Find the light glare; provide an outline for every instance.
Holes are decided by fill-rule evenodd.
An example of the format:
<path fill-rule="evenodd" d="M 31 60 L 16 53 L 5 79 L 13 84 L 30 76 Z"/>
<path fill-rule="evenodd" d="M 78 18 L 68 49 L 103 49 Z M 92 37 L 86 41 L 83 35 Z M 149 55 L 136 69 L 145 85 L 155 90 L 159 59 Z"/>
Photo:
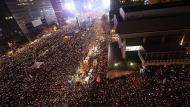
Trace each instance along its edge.
<path fill-rule="evenodd" d="M 143 50 L 145 49 L 141 46 L 127 46 L 126 49 L 126 51 L 134 51 Z"/>
<path fill-rule="evenodd" d="M 75 10 L 75 6 L 73 2 L 68 2 L 70 3 L 65 3 L 65 8 L 70 11 L 74 11 Z"/>
<path fill-rule="evenodd" d="M 114 66 L 116 67 L 120 64 L 117 63 L 115 63 Z"/>
<path fill-rule="evenodd" d="M 132 62 L 130 62 L 130 66 L 134 66 L 134 63 Z"/>
<path fill-rule="evenodd" d="M 88 4 L 88 9 L 91 10 L 92 9 L 92 5 L 90 4 Z"/>
<path fill-rule="evenodd" d="M 109 9 L 110 5 L 110 0 L 102 0 L 102 2 L 103 8 L 108 9 Z"/>

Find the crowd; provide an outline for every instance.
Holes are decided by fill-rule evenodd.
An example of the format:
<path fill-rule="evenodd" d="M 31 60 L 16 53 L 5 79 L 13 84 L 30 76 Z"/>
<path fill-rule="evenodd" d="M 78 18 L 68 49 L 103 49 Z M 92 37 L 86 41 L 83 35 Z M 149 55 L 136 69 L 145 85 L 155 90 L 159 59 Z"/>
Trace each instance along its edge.
<path fill-rule="evenodd" d="M 116 107 L 114 106 L 123 107 L 177 107 L 181 106 L 186 107 L 190 106 L 189 102 L 190 96 L 190 66 L 186 65 L 160 66 L 150 66 L 146 68 L 140 73 L 136 72 L 128 76 L 114 79 L 106 79 L 105 75 L 108 70 L 107 67 L 107 57 L 108 50 L 106 41 L 101 40 L 100 45 L 101 53 L 97 56 L 97 66 L 95 70 L 96 76 L 100 77 L 98 82 L 95 80 L 88 85 L 76 84 L 67 82 L 74 73 L 75 73 L 80 61 L 84 59 L 88 53 L 89 45 L 95 40 L 97 33 L 96 22 L 89 29 L 76 33 L 71 37 L 66 38 L 66 32 L 62 30 L 40 39 L 36 42 L 26 45 L 22 52 L 17 52 L 10 57 L 6 59 L 0 67 L 0 106 L 7 107 L 16 107 L 14 106 L 23 107 L 29 106 L 56 107 L 71 107 L 80 106 L 91 107 L 96 106 Z M 42 66 L 38 69 L 31 67 L 35 61 L 44 62 Z"/>
<path fill-rule="evenodd" d="M 6 106 L 15 106 L 40 105 L 46 105 L 53 104 L 57 98 L 60 91 L 63 96 L 69 97 L 70 92 L 69 91 L 71 87 L 68 86 L 68 79 L 70 75 L 74 74 L 78 66 L 80 61 L 87 55 L 88 51 L 89 45 L 92 41 L 94 36 L 94 32 L 93 27 L 86 26 L 86 28 L 91 29 L 88 31 L 83 31 L 76 33 L 71 37 L 67 37 L 66 33 L 67 33 L 64 29 L 59 32 L 55 32 L 46 37 L 43 37 L 32 42 L 21 49 L 19 49 L 23 51 L 14 53 L 13 55 L 4 59 L 2 64 L 0 67 L 0 105 L 5 107 Z M 38 69 L 30 67 L 37 61 L 40 62 L 44 62 L 44 64 Z M 60 83 L 63 87 L 59 87 Z"/>

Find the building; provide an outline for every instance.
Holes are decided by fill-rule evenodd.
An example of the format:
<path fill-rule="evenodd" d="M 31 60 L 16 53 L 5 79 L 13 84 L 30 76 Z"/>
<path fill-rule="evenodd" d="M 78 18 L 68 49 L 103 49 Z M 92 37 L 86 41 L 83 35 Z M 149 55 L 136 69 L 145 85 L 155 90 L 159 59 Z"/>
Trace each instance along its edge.
<path fill-rule="evenodd" d="M 119 14 L 114 14 L 114 24 L 115 34 L 118 38 L 118 46 L 120 50 L 121 55 L 121 59 L 129 61 L 131 60 L 136 61 L 141 61 L 142 65 L 146 66 L 150 65 L 177 64 L 190 64 L 189 55 L 189 46 L 190 25 L 189 19 L 190 19 L 190 1 L 182 2 L 175 2 L 160 4 L 143 5 L 133 6 L 124 6 L 119 10 Z M 109 58 L 112 63 L 114 62 L 114 58 Z M 132 57 L 138 57 L 138 59 L 128 59 Z M 108 52 L 111 54 L 114 52 Z M 110 55 L 112 57 L 115 55 Z"/>
<path fill-rule="evenodd" d="M 137 5 L 144 5 L 144 1 L 146 0 L 110 0 L 110 10 L 109 14 L 111 26 L 113 26 L 113 20 L 114 14 L 119 14 L 118 11 L 119 13 L 119 8 L 123 6 L 130 5 L 130 6 Z"/>
<path fill-rule="evenodd" d="M 110 10 L 117 10 L 122 6 L 131 5 L 129 6 L 136 5 L 140 5 L 144 4 L 144 1 L 146 0 L 111 0 L 110 3 Z"/>
<path fill-rule="evenodd" d="M 3 53 L 4 55 L 9 49 L 10 51 L 9 45 L 8 47 L 8 42 L 13 42 L 13 40 L 16 44 L 15 45 L 19 46 L 27 41 L 21 30 L 18 25 L 13 16 L 9 10 L 5 2 L 5 0 L 1 0 L 0 3 L 0 12 L 1 10 L 0 15 L 0 57 Z"/>
<path fill-rule="evenodd" d="M 37 35 L 40 31 L 40 30 L 39 26 L 52 24 L 53 23 L 57 23 L 57 19 L 56 17 L 50 1 L 48 0 L 6 0 L 6 3 L 12 14 L 19 26 L 22 31 L 27 37 L 30 40 L 33 35 Z"/>
<path fill-rule="evenodd" d="M 156 4 L 165 3 L 179 1 L 188 1 L 186 0 L 110 0 L 110 13 L 109 11 L 110 18 L 110 22 L 112 27 L 113 25 L 113 20 L 114 14 L 119 14 L 119 9 L 123 6 L 134 6 L 141 5 Z"/>
<path fill-rule="evenodd" d="M 51 0 L 51 3 L 53 8 L 59 24 L 60 25 L 62 26 L 65 25 L 65 23 L 67 16 L 67 12 L 64 8 L 64 0 Z"/>

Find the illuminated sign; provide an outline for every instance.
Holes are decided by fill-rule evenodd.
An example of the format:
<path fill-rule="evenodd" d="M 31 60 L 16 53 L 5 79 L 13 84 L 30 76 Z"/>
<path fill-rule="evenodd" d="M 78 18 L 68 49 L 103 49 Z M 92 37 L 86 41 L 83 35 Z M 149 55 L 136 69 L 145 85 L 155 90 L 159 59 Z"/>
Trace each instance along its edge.
<path fill-rule="evenodd" d="M 12 16 L 8 16 L 4 18 L 6 19 L 4 20 L 10 20 L 14 18 Z"/>
<path fill-rule="evenodd" d="M 41 19 L 37 19 L 37 20 L 32 21 L 33 26 L 36 27 L 42 24 L 42 23 Z"/>
<path fill-rule="evenodd" d="M 145 49 L 141 46 L 126 46 L 126 51 L 134 51 L 143 50 Z"/>

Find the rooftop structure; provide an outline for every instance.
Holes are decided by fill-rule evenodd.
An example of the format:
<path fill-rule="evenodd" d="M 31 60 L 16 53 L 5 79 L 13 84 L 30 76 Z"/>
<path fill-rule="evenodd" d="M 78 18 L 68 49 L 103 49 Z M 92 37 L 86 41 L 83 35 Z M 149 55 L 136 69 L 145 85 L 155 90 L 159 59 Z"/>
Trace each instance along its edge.
<path fill-rule="evenodd" d="M 0 12 L 1 10 L 0 15 L 0 57 L 3 53 L 4 55 L 9 49 L 10 51 L 10 47 L 8 45 L 8 41 L 9 43 L 14 41 L 15 43 L 16 41 L 16 45 L 18 45 L 22 44 L 26 42 L 26 38 L 24 37 L 22 32 L 18 25 L 13 16 L 9 10 L 5 2 L 5 0 L 1 0 L 0 3 Z"/>
<path fill-rule="evenodd" d="M 29 39 L 31 34 L 31 30 L 34 30 L 33 27 L 35 28 L 43 23 L 43 19 L 45 19 L 48 25 L 54 22 L 57 22 L 57 18 L 56 17 L 50 1 L 51 0 L 6 0 L 6 3 L 9 9 L 22 31 L 28 38 Z"/>
<path fill-rule="evenodd" d="M 67 14 L 67 13 L 64 8 L 64 6 L 65 0 L 50 0 L 56 16 L 57 18 L 57 22 L 58 20 L 59 25 L 64 25 L 65 23 L 66 18 Z"/>
<path fill-rule="evenodd" d="M 164 63 L 168 60 L 171 59 L 186 59 L 188 55 L 186 55 L 187 51 L 187 47 L 189 47 L 189 42 L 187 39 L 190 33 L 190 25 L 189 21 L 188 21 L 190 17 L 189 12 L 190 14 L 190 2 L 186 1 L 187 2 L 174 2 L 162 4 L 139 5 L 137 6 L 124 6 L 119 9 L 119 12 L 114 15 L 114 26 L 115 32 L 118 37 L 118 43 L 119 47 L 121 50 L 122 58 L 125 59 L 127 58 L 128 51 L 130 51 L 135 48 L 136 49 L 132 51 L 139 51 L 138 56 L 141 60 L 146 65 L 145 61 L 142 60 L 146 60 L 141 53 L 146 54 L 145 56 L 149 58 L 152 56 L 156 56 L 150 60 L 165 60 Z M 157 52 L 157 54 L 148 54 L 148 52 L 152 53 L 153 52 Z M 172 52 L 173 56 L 174 57 L 169 57 Z M 163 57 L 161 59 L 160 57 L 161 53 Z M 182 42 L 186 41 L 186 43 L 185 44 Z M 177 53 L 179 52 L 180 54 Z"/>

